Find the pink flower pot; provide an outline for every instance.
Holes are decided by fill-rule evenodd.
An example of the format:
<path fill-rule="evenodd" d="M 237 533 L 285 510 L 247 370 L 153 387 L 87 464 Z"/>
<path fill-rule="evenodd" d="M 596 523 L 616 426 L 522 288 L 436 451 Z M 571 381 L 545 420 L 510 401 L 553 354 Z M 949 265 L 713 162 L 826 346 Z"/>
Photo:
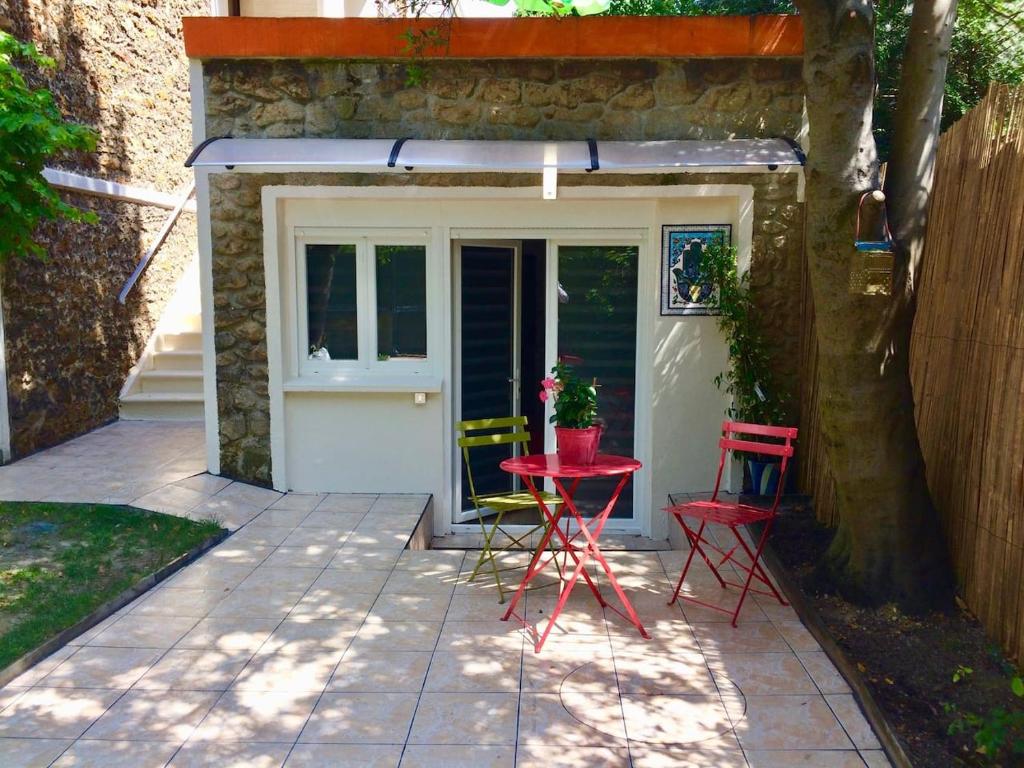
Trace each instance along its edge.
<path fill-rule="evenodd" d="M 567 464 L 589 465 L 593 464 L 598 451 L 602 430 L 601 425 L 594 425 L 587 428 L 575 428 L 555 427 L 557 446 L 557 452 L 561 461 Z"/>

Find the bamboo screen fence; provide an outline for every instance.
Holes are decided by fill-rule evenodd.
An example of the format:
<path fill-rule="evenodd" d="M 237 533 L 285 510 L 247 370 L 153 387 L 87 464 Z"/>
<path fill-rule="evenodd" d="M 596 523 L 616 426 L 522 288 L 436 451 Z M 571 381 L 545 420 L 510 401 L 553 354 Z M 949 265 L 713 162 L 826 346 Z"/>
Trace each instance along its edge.
<path fill-rule="evenodd" d="M 927 466 L 928 483 L 942 520 L 963 598 L 993 636 L 1017 661 L 1024 661 L 1024 87 L 992 86 L 982 102 L 941 137 L 911 351 L 911 363 L 919 433 Z M 801 478 L 804 490 L 814 495 L 818 518 L 829 525 L 836 522 L 835 494 L 816 425 L 814 383 L 804 386 Z M 812 322 L 805 322 L 803 381 L 814 382 L 815 348 Z"/>

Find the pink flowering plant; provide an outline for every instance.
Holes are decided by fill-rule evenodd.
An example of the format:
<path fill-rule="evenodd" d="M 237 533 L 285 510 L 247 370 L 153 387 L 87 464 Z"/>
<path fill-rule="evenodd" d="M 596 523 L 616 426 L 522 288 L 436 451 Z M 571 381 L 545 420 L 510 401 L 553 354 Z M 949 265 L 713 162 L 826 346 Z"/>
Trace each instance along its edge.
<path fill-rule="evenodd" d="M 571 367 L 559 361 L 551 370 L 551 375 L 541 381 L 542 388 L 539 394 L 541 402 L 547 402 L 549 398 L 553 399 L 555 410 L 549 421 L 559 427 L 584 429 L 592 426 L 595 422 L 597 411 L 597 389 L 596 380 L 588 383 L 578 377 Z"/>

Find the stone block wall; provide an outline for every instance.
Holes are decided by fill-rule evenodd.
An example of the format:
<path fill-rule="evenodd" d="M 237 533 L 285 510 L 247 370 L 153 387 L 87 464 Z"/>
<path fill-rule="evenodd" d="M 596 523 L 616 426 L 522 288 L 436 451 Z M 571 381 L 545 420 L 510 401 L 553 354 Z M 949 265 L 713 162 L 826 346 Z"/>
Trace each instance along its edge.
<path fill-rule="evenodd" d="M 801 126 L 803 92 L 800 59 L 586 60 L 424 61 L 421 82 L 411 85 L 406 64 L 386 61 L 209 61 L 204 66 L 207 107 L 207 136 L 309 137 L 459 139 L 657 139 L 797 136 Z"/>
<path fill-rule="evenodd" d="M 203 62 L 208 136 L 279 137 L 543 139 L 610 139 L 742 138 L 798 135 L 803 105 L 800 60 L 705 60 L 575 61 L 535 60 L 495 61 L 424 61 L 422 82 L 410 85 L 406 65 L 395 62 L 248 60 Z M 253 482 L 270 483 L 271 473 L 261 188 L 268 185 L 540 186 L 540 177 L 526 174 L 281 174 L 265 175 L 218 173 L 210 176 L 218 404 L 222 473 Z M 559 185 L 641 185 L 750 184 L 755 188 L 752 279 L 782 382 L 798 381 L 803 206 L 797 202 L 795 174 L 729 174 L 560 176 Z M 790 399 L 794 415 L 798 410 L 795 385 Z"/>
<path fill-rule="evenodd" d="M 69 193 L 68 202 L 97 211 L 100 221 L 96 226 L 47 222 L 39 232 L 48 254 L 46 261 L 13 259 L 4 266 L 2 281 L 3 312 L 13 456 L 19 457 L 86 432 L 117 417 L 119 390 L 143 349 L 195 248 L 195 216 L 184 214 L 124 307 L 117 303 L 117 293 L 161 227 L 169 211 Z M 97 152 L 58 158 L 53 167 L 170 193 L 183 189 L 192 174 L 181 165 L 191 148 L 188 64 L 183 52 L 181 16 L 207 14 L 208 0 L 0 0 L 0 25 L 57 60 L 58 70 L 33 82 L 51 89 L 67 118 L 92 126 L 99 134 Z"/>

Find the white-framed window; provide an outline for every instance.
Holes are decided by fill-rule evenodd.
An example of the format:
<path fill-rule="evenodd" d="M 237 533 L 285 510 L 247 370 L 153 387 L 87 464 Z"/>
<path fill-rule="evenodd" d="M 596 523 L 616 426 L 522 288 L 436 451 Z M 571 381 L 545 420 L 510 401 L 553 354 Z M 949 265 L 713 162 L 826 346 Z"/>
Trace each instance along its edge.
<path fill-rule="evenodd" d="M 302 379 L 342 381 L 397 379 L 433 375 L 437 353 L 431 331 L 432 289 L 430 277 L 433 258 L 429 233 L 422 230 L 382 230 L 320 229 L 295 231 L 295 288 L 297 372 Z"/>

